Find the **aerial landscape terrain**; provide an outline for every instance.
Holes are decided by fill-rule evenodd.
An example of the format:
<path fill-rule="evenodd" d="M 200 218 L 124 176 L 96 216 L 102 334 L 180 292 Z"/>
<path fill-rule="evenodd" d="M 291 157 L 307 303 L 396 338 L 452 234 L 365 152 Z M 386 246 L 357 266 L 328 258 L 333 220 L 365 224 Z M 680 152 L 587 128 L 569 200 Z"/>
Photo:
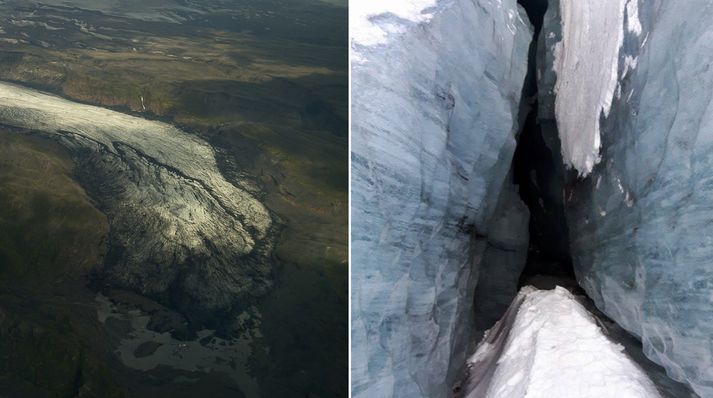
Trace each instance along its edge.
<path fill-rule="evenodd" d="M 0 119 L 0 397 L 193 397 L 209 394 L 216 397 L 335 397 L 347 393 L 348 207 L 347 8 L 344 0 L 49 0 L 33 1 L 7 0 L 0 5 Z"/>

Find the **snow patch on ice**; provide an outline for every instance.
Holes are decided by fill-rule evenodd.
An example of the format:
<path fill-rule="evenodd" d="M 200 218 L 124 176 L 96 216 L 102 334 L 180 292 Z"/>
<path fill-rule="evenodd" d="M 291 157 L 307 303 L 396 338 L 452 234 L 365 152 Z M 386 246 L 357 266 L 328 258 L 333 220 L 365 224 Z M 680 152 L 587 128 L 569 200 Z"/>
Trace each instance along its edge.
<path fill-rule="evenodd" d="M 624 69 L 622 75 L 623 76 L 627 75 L 630 71 L 632 71 L 636 68 L 638 64 L 638 60 L 637 58 L 630 55 L 626 55 L 624 59 Z"/>
<path fill-rule="evenodd" d="M 626 354 L 623 347 L 610 341 L 602 331 L 596 320 L 569 291 L 561 287 L 550 290 L 538 290 L 529 286 L 522 289 L 503 318 L 494 326 L 468 362 L 469 374 L 469 384 L 465 386 L 465 397 L 554 398 L 560 397 L 597 398 L 654 398 L 660 396 L 655 386 L 645 373 Z"/>
<path fill-rule="evenodd" d="M 640 35 L 642 32 L 642 26 L 639 19 L 638 14 L 638 0 L 629 0 L 626 6 L 627 18 L 627 27 L 628 31 Z"/>
<path fill-rule="evenodd" d="M 618 60 L 624 37 L 624 17 L 626 12 L 629 30 L 639 33 L 638 10 L 637 0 L 605 0 L 593 2 L 573 0 L 563 0 L 559 3 L 562 22 L 562 40 L 554 48 L 555 57 L 554 68 L 557 74 L 555 109 L 562 146 L 562 152 L 565 163 L 570 167 L 574 167 L 582 177 L 589 174 L 600 159 L 599 151 L 601 144 L 599 119 L 601 114 L 608 115 L 618 84 Z M 626 67 L 636 67 L 634 62 Z"/>
<path fill-rule="evenodd" d="M 403 22 L 411 21 L 415 23 L 427 22 L 434 15 L 428 10 L 436 5 L 437 0 L 403 0 L 399 1 L 367 0 L 359 0 L 350 5 L 350 26 L 353 43 L 366 46 L 381 44 L 385 43 L 389 34 L 399 33 L 404 30 Z M 382 15 L 390 15 L 396 17 L 394 23 L 374 23 L 372 19 Z"/>

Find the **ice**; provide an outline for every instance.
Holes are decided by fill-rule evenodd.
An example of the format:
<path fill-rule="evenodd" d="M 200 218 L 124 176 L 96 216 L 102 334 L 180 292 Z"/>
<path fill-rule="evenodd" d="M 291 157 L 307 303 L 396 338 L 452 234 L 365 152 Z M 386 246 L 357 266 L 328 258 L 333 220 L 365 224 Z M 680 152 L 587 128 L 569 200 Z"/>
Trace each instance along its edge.
<path fill-rule="evenodd" d="M 514 153 L 521 93 L 527 66 L 527 54 L 532 32 L 514 0 L 457 0 L 406 4 L 422 4 L 424 10 L 383 1 L 380 12 L 366 11 L 367 38 L 376 31 L 377 43 L 362 39 L 358 28 L 352 46 L 352 154 L 352 391 L 355 397 L 444 397 L 458 368 L 464 364 L 472 328 L 473 295 L 479 264 L 489 236 L 489 225 Z M 427 15 L 413 19 L 409 15 Z"/>
<path fill-rule="evenodd" d="M 506 183 L 503 187 L 495 212 L 490 222 L 487 246 L 483 254 L 474 299 L 475 332 L 474 336 L 478 336 L 491 327 L 504 313 L 517 294 L 519 279 L 527 260 L 529 237 L 529 210 L 519 197 L 518 187 L 511 183 Z"/>
<path fill-rule="evenodd" d="M 572 253 L 578 279 L 600 309 L 641 339 L 647 356 L 663 366 L 673 379 L 687 383 L 702 397 L 713 397 L 713 231 L 713 89 L 713 25 L 713 7 L 710 1 L 696 0 L 680 2 L 629 0 L 622 24 L 624 35 L 617 61 L 618 73 L 617 90 L 622 94 L 613 99 L 608 114 L 600 113 L 601 161 L 584 180 L 570 181 L 572 195 L 567 210 Z M 559 31 L 555 8 L 548 11 L 542 42 L 545 59 L 551 59 Z M 551 84 L 550 75 L 545 71 L 540 83 L 546 93 Z M 594 36 L 583 41 L 601 40 L 606 32 L 582 32 Z M 589 48 L 572 55 L 588 59 Z M 539 98 L 544 102 L 551 98 L 544 94 Z"/>
<path fill-rule="evenodd" d="M 572 398 L 655 398 L 660 396 L 652 381 L 624 351 L 624 347 L 611 341 L 603 332 L 596 320 L 569 291 L 561 287 L 550 290 L 539 290 L 529 286 L 522 288 L 505 315 L 486 335 L 474 354 L 468 361 L 468 377 L 459 387 L 459 396 L 470 398 Z"/>
<path fill-rule="evenodd" d="M 490 303 L 486 278 L 473 294 L 479 274 L 494 276 L 486 266 L 508 259 L 496 254 L 491 264 L 486 245 L 498 241 L 494 229 L 499 220 L 514 226 L 517 219 L 497 216 L 514 147 L 530 31 L 513 1 L 417 1 L 371 5 L 359 14 L 364 34 L 352 41 L 353 126 L 352 151 L 352 300 L 353 392 L 356 397 L 443 397 L 454 377 L 474 331 L 474 310 L 495 311 L 504 295 Z M 602 311 L 641 339 L 647 356 L 663 366 L 672 378 L 687 383 L 702 397 L 713 397 L 713 110 L 713 26 L 713 5 L 705 0 L 670 2 L 651 0 L 551 1 L 538 47 L 539 118 L 548 144 L 580 176 L 567 178 L 564 191 L 572 254 L 578 280 Z M 616 391 L 629 391 L 630 396 L 650 396 L 647 385 L 613 347 L 606 346 L 623 384 Z M 518 396 L 518 389 L 547 378 L 515 367 L 509 373 L 489 375 L 504 388 L 497 396 Z M 568 330 L 575 336 L 589 329 L 592 341 L 600 339 L 596 328 Z M 607 397 L 606 385 L 587 386 L 589 390 Z M 574 362 L 597 368 L 573 353 Z M 473 309 L 474 294 L 481 299 Z"/>
<path fill-rule="evenodd" d="M 10 83 L 0 82 L 0 124 L 14 127 L 21 133 L 40 133 L 60 143 L 69 150 L 76 165 L 75 175 L 106 215 L 111 227 L 108 244 L 111 251 L 100 272 L 104 283 L 131 289 L 153 297 L 168 297 L 169 290 L 187 304 L 181 309 L 203 314 L 222 313 L 237 303 L 266 293 L 271 283 L 269 254 L 272 218 L 263 204 L 249 192 L 231 183 L 220 172 L 213 148 L 205 141 L 171 125 L 69 100 Z"/>
<path fill-rule="evenodd" d="M 618 56 L 623 43 L 624 31 L 625 9 L 632 13 L 637 11 L 637 7 L 627 6 L 628 0 L 604 0 L 596 1 L 562 0 L 559 5 L 560 9 L 562 39 L 554 48 L 554 68 L 557 75 L 555 107 L 557 120 L 562 146 L 563 159 L 568 166 L 573 167 L 583 176 L 590 173 L 595 164 L 599 162 L 600 138 L 600 114 L 609 112 L 618 81 Z M 638 21 L 638 16 L 634 15 L 628 17 L 633 30 L 639 27 L 632 21 Z"/>

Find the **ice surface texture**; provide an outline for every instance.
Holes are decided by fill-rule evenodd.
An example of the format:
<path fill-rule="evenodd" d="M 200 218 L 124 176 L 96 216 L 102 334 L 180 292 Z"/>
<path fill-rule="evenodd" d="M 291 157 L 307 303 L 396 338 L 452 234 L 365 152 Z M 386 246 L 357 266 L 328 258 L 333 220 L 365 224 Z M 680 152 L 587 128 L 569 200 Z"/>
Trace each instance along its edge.
<path fill-rule="evenodd" d="M 713 26 L 713 4 L 705 0 L 680 1 L 632 0 L 627 3 L 626 17 L 622 22 L 626 28 L 622 47 L 618 54 L 618 83 L 608 115 L 601 114 L 601 161 L 586 179 L 577 181 L 568 195 L 568 216 L 573 257 L 579 281 L 600 308 L 628 330 L 641 337 L 646 355 L 666 368 L 672 379 L 688 382 L 701 397 L 713 397 L 713 109 L 711 103 L 713 92 Z M 556 36 L 558 29 L 550 18 L 542 34 Z M 600 37 L 611 33 L 593 30 L 588 33 Z M 550 39 L 547 51 L 555 51 Z M 635 11 L 639 18 L 629 18 Z"/>
<path fill-rule="evenodd" d="M 461 386 L 461 392 L 457 396 L 469 398 L 633 398 L 655 398 L 660 396 L 655 386 L 644 372 L 625 354 L 623 346 L 613 343 L 603 332 L 595 319 L 569 291 L 560 287 L 550 290 L 540 290 L 527 286 L 521 290 L 503 317 L 488 333 L 468 362 L 468 378 Z"/>
<path fill-rule="evenodd" d="M 204 317 L 208 312 L 226 310 L 247 298 L 268 291 L 271 268 L 267 259 L 270 242 L 268 234 L 272 221 L 267 209 L 252 195 L 227 181 L 219 171 L 212 147 L 199 138 L 168 124 L 144 119 L 99 107 L 82 104 L 12 84 L 0 82 L 0 123 L 45 134 L 70 149 L 77 165 L 77 177 L 107 215 L 111 226 L 109 254 L 103 274 L 111 285 L 133 289 L 153 296 L 165 294 L 172 289 L 181 302 L 171 303 L 197 318 Z"/>
<path fill-rule="evenodd" d="M 487 240 L 488 226 L 511 162 L 514 149 L 520 96 L 527 66 L 527 54 L 532 32 L 513 0 L 443 0 L 424 11 L 430 17 L 411 19 L 412 11 L 386 12 L 370 16 L 366 23 L 380 26 L 365 33 L 355 32 L 351 47 L 355 61 L 352 67 L 352 278 L 352 368 L 353 394 L 358 397 L 444 397 L 455 370 L 448 366 L 464 364 L 472 323 L 472 302 L 478 267 Z"/>
<path fill-rule="evenodd" d="M 623 43 L 625 10 L 636 12 L 636 8 L 626 7 L 626 2 L 638 0 L 602 0 L 596 1 L 562 0 L 559 6 L 561 26 L 561 40 L 554 46 L 554 67 L 557 77 L 555 88 L 556 95 L 555 102 L 556 117 L 561 139 L 563 159 L 568 166 L 573 167 L 582 175 L 588 174 L 599 160 L 600 138 L 600 128 L 599 121 L 601 112 L 608 115 L 617 85 L 619 51 Z M 631 20 L 636 19 L 637 15 L 631 15 Z"/>
<path fill-rule="evenodd" d="M 503 186 L 495 212 L 490 221 L 486 248 L 482 256 L 478 273 L 478 281 L 475 289 L 474 302 L 474 314 L 475 330 L 473 336 L 480 337 L 484 331 L 490 328 L 505 312 L 517 294 L 519 278 L 525 266 L 528 252 L 529 236 L 528 226 L 530 218 L 529 210 L 520 198 L 517 186 L 507 181 Z M 507 176 L 510 181 L 513 177 Z"/>

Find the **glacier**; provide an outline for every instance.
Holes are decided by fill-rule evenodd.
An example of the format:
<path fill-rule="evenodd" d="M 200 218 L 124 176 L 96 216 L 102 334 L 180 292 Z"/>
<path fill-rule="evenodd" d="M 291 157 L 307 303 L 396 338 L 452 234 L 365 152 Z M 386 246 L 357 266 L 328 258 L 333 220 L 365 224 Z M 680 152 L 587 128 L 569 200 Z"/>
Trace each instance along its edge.
<path fill-rule="evenodd" d="M 489 224 L 495 212 L 510 167 L 520 123 L 520 100 L 527 69 L 527 54 L 533 33 L 525 15 L 514 0 L 455 0 L 415 1 L 356 5 L 352 12 L 352 324 L 352 392 L 354 397 L 444 397 L 465 359 L 473 327 L 473 296 L 480 263 L 488 244 Z"/>
<path fill-rule="evenodd" d="M 50 94 L 6 82 L 0 82 L 0 124 L 23 134 L 42 134 L 68 148 L 77 166 L 75 172 L 77 178 L 107 216 L 110 224 L 109 253 L 99 274 L 109 286 L 130 289 L 152 297 L 167 296 L 169 291 L 178 293 L 170 304 L 182 311 L 197 325 L 217 322 L 215 314 L 230 311 L 251 297 L 257 297 L 268 292 L 272 282 L 270 257 L 273 235 L 273 220 L 267 208 L 245 188 L 233 184 L 220 173 L 213 148 L 203 140 L 167 123 L 149 120 L 100 107 L 78 103 Z"/>
<path fill-rule="evenodd" d="M 565 176 L 568 193 L 566 207 L 576 278 L 600 309 L 641 340 L 647 356 L 664 367 L 671 378 L 689 384 L 700 397 L 713 397 L 713 211 L 713 110 L 711 106 L 713 75 L 710 65 L 713 61 L 713 3 L 701 0 L 671 2 L 652 0 L 628 0 L 622 12 L 622 2 L 614 2 L 621 15 L 612 32 L 599 25 L 584 29 L 586 25 L 571 23 L 576 32 L 567 33 L 586 41 L 596 41 L 623 31 L 620 49 L 612 48 L 616 66 L 616 83 L 608 112 L 600 109 L 572 109 L 572 118 L 597 118 L 601 142 L 600 163 L 590 169 L 573 162 L 582 179 L 570 174 Z M 586 81 L 573 79 L 555 65 L 563 46 L 567 47 L 560 21 L 567 18 L 562 13 L 572 1 L 552 0 L 540 40 L 539 81 L 543 114 L 551 112 L 553 99 L 563 102 L 560 79 L 571 81 L 585 91 L 591 88 Z M 560 139 L 564 146 L 571 134 L 559 113 L 567 110 L 556 108 Z M 586 48 L 572 49 L 571 57 L 588 60 L 590 55 Z"/>

